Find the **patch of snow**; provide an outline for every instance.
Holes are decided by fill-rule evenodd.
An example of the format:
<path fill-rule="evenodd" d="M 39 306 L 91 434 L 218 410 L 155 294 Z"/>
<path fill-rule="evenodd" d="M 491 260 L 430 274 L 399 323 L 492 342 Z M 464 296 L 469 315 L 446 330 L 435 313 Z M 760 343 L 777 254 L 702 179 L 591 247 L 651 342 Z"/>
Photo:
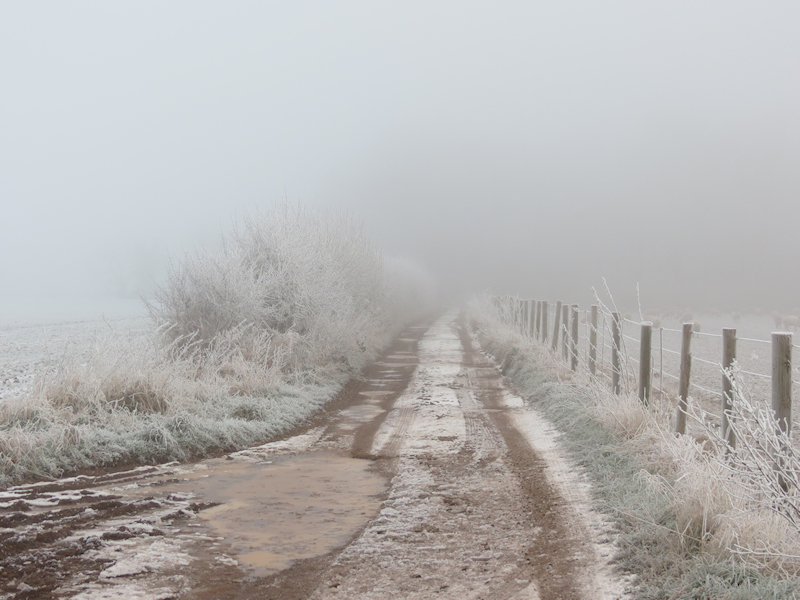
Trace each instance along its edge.
<path fill-rule="evenodd" d="M 613 538 L 612 528 L 605 518 L 592 508 L 588 478 L 584 477 L 580 469 L 569 460 L 557 441 L 561 433 L 531 406 L 524 406 L 522 399 L 508 392 L 503 397 L 507 407 L 516 409 L 510 415 L 515 428 L 524 435 L 528 443 L 544 461 L 546 477 L 560 495 L 569 501 L 563 508 L 573 513 L 570 526 L 582 529 L 588 542 L 587 546 L 593 554 L 592 563 L 597 566 L 584 574 L 589 580 L 585 582 L 585 589 L 594 591 L 593 599 L 602 600 L 611 600 L 621 597 L 622 591 L 619 579 L 613 573 L 611 559 L 616 553 L 612 544 L 604 541 Z"/>
<path fill-rule="evenodd" d="M 285 440 L 267 443 L 260 446 L 252 447 L 238 452 L 232 453 L 229 456 L 235 459 L 258 461 L 262 460 L 266 457 L 274 454 L 295 453 L 303 452 L 307 450 L 315 443 L 319 440 L 325 431 L 325 427 L 317 427 L 303 434 L 291 437 Z"/>
<path fill-rule="evenodd" d="M 192 558 L 187 554 L 180 551 L 180 546 L 163 539 L 145 540 L 145 543 L 139 543 L 135 553 L 129 550 L 125 552 L 124 557 L 100 573 L 100 579 L 109 579 L 139 574 L 176 566 L 188 565 Z M 100 552 L 98 558 L 114 560 L 117 545 L 127 546 L 132 545 L 128 539 L 114 544 L 108 544 L 104 550 Z M 134 543 L 141 541 L 137 539 Z"/>

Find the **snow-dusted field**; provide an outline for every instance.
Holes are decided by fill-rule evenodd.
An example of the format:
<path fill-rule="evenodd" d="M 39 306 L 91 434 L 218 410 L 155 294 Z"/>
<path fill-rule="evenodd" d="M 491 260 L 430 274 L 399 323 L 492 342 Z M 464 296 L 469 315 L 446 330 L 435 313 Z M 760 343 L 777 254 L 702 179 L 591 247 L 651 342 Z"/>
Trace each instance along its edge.
<path fill-rule="evenodd" d="M 144 334 L 150 325 L 143 302 L 136 300 L 118 300 L 112 299 L 88 301 L 58 301 L 43 299 L 3 299 L 0 312 L 0 401 L 26 393 L 38 375 L 52 373 L 65 358 L 82 355 L 88 352 L 99 336 L 110 333 L 116 336 L 134 336 Z"/>

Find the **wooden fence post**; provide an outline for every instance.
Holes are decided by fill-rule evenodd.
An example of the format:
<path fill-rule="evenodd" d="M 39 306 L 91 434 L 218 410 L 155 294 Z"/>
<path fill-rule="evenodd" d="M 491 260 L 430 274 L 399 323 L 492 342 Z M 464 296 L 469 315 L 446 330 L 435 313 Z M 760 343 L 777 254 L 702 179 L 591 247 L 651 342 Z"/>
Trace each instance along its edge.
<path fill-rule="evenodd" d="M 536 300 L 530 299 L 528 302 L 528 320 L 526 334 L 529 337 L 533 339 L 535 336 L 535 326 Z"/>
<path fill-rule="evenodd" d="M 548 330 L 548 322 L 549 306 L 549 302 L 545 300 L 546 301 L 542 301 L 541 318 L 541 339 L 543 344 L 547 344 Z"/>
<path fill-rule="evenodd" d="M 556 353 L 558 345 L 559 334 L 562 302 L 561 300 L 557 300 L 554 318 L 553 337 L 551 346 L 551 350 Z"/>
<path fill-rule="evenodd" d="M 538 301 L 532 299 L 530 302 L 530 317 L 528 331 L 529 337 L 535 338 L 535 331 L 536 309 Z"/>
<path fill-rule="evenodd" d="M 792 334 L 785 332 L 773 332 L 772 337 L 772 408 L 775 414 L 779 430 L 789 436 L 791 432 L 792 423 L 791 378 L 791 364 Z M 774 464 L 779 473 L 779 483 L 784 491 L 788 490 L 788 482 L 781 474 L 783 467 L 782 456 L 777 456 Z M 780 455 L 788 452 L 789 448 L 780 448 Z"/>
<path fill-rule="evenodd" d="M 539 340 L 540 322 L 540 316 L 541 300 L 535 300 L 534 307 L 534 317 L 533 321 L 532 338 Z"/>
<path fill-rule="evenodd" d="M 641 323 L 640 346 L 640 359 L 638 395 L 640 400 L 646 407 L 649 403 L 651 392 L 651 380 L 652 370 L 651 362 L 652 322 L 647 321 Z"/>
<path fill-rule="evenodd" d="M 682 340 L 680 370 L 679 388 L 678 409 L 676 423 L 676 432 L 679 434 L 685 434 L 687 410 L 688 408 L 688 396 L 691 368 L 691 342 L 693 331 L 693 322 L 683 323 L 682 330 Z"/>
<path fill-rule="evenodd" d="M 579 312 L 577 304 L 572 304 L 571 309 L 572 313 L 570 342 L 571 368 L 572 371 L 577 371 L 578 359 L 578 344 L 579 322 Z"/>
<path fill-rule="evenodd" d="M 521 314 L 520 323 L 520 328 L 519 326 L 520 333 L 525 334 L 527 327 L 527 315 L 528 303 L 527 299 L 520 299 L 520 316 Z"/>
<path fill-rule="evenodd" d="M 597 346 L 597 336 L 598 314 L 598 305 L 591 305 L 590 322 L 589 353 L 589 370 L 591 375 L 596 375 Z"/>
<path fill-rule="evenodd" d="M 532 327 L 533 299 L 526 299 L 526 306 L 525 335 L 530 337 Z"/>
<path fill-rule="evenodd" d="M 614 311 L 612 314 L 612 374 L 612 389 L 615 394 L 620 394 L 620 383 L 621 369 L 620 360 L 621 324 L 620 314 Z"/>
<path fill-rule="evenodd" d="M 723 328 L 722 332 L 723 336 L 723 353 L 722 366 L 723 370 L 722 383 L 722 409 L 721 432 L 723 437 L 731 449 L 736 447 L 736 438 L 735 433 L 730 426 L 730 422 L 733 399 L 733 375 L 732 370 L 733 364 L 736 359 L 736 329 L 732 328 Z"/>
<path fill-rule="evenodd" d="M 569 330 L 569 313 L 570 307 L 566 304 L 562 304 L 562 324 L 561 329 L 562 351 L 562 357 L 565 362 L 568 362 Z"/>

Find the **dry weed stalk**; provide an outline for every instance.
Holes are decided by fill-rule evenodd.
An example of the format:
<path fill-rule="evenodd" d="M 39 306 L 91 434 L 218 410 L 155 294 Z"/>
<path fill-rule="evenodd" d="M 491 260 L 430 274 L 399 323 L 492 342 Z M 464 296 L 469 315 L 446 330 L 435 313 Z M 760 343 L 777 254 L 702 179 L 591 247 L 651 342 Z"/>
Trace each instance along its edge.
<path fill-rule="evenodd" d="M 57 475 L 62 471 L 124 460 L 159 461 L 258 442 L 306 418 L 348 378 L 381 350 L 405 323 L 432 310 L 433 291 L 430 279 L 408 262 L 394 261 L 387 272 L 383 258 L 357 225 L 345 216 L 315 213 L 287 204 L 267 213 L 250 216 L 224 243 L 220 254 L 196 254 L 171 267 L 167 281 L 149 307 L 156 328 L 139 339 L 100 338 L 88 357 L 67 357 L 54 375 L 41 377 L 30 395 L 0 405 L 0 483 Z"/>
<path fill-rule="evenodd" d="M 762 401 L 755 400 L 747 387 L 738 364 L 734 363 L 732 375 L 734 396 L 729 413 L 729 423 L 736 439 L 734 448 L 729 445 L 718 428 L 712 427 L 697 409 L 688 414 L 700 426 L 711 445 L 711 451 L 704 453 L 705 462 L 715 481 L 726 490 L 731 506 L 721 517 L 726 523 L 720 535 L 720 543 L 736 554 L 783 573 L 800 574 L 800 458 L 794 450 L 789 435 L 782 431 L 772 408 Z"/>
<path fill-rule="evenodd" d="M 562 363 L 545 350 L 540 357 L 555 379 L 566 384 L 583 388 L 599 421 L 617 436 L 621 444 L 637 455 L 645 469 L 639 475 L 649 492 L 668 501 L 676 522 L 671 530 L 683 549 L 695 549 L 721 557 L 734 555 L 763 569 L 782 575 L 800 573 L 800 458 L 795 454 L 789 437 L 781 431 L 770 405 L 754 400 L 746 387 L 738 365 L 733 365 L 734 399 L 729 420 L 738 442 L 732 449 L 722 437 L 717 418 L 712 418 L 691 401 L 689 414 L 693 435 L 675 436 L 672 423 L 674 408 L 668 397 L 644 407 L 633 392 L 614 394 L 600 377 L 567 372 Z M 518 333 L 504 305 L 485 300 L 474 307 L 491 319 L 493 348 L 509 362 L 509 355 L 528 344 L 541 346 Z M 652 526 L 665 527 L 662 522 Z"/>

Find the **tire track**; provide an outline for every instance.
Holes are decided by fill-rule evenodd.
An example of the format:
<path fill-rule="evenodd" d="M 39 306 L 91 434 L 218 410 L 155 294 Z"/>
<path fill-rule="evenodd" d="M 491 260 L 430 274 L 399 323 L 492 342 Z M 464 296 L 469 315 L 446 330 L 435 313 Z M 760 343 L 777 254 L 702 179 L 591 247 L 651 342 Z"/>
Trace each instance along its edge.
<path fill-rule="evenodd" d="M 196 478 L 189 481 L 182 465 L 170 464 L 102 476 L 92 481 L 95 488 L 105 486 L 120 499 L 86 493 L 92 482 L 79 478 L 14 490 L 5 507 L 8 527 L 31 539 L 24 556 L 16 551 L 14 581 L 0 582 L 0 592 L 46 598 L 82 594 L 84 598 L 132 597 L 204 600 L 314 600 L 469 599 L 532 600 L 555 598 L 577 600 L 619 597 L 596 591 L 591 573 L 599 567 L 585 548 L 591 533 L 567 506 L 570 498 L 548 479 L 549 455 L 535 452 L 529 426 L 515 416 L 531 411 L 504 388 L 499 371 L 480 352 L 462 320 L 452 312 L 429 327 L 409 328 L 389 353 L 350 382 L 327 408 L 289 438 L 215 459 L 233 467 L 247 462 L 273 473 L 270 485 L 256 490 L 259 503 L 275 486 L 278 464 L 302 461 L 289 480 L 299 482 L 298 509 L 284 520 L 300 526 L 300 515 L 334 476 L 330 466 L 311 476 L 308 461 L 352 457 L 379 459 L 368 468 L 363 461 L 351 461 L 391 483 L 385 491 L 368 493 L 378 508 L 356 510 L 363 518 L 347 543 L 309 558 L 301 558 L 271 576 L 253 575 L 237 557 L 234 546 L 211 532 L 197 517 L 202 496 L 197 483 L 208 472 L 198 467 Z M 40 536 L 58 520 L 55 510 L 64 509 L 82 524 L 65 539 L 86 540 L 82 546 L 64 546 L 70 556 L 51 553 L 51 582 L 39 577 L 37 590 L 27 589 L 35 570 L 42 570 Z M 338 489 L 332 513 L 322 513 L 322 520 L 339 526 L 349 492 L 359 493 L 359 480 L 349 478 Z M 252 526 L 250 531 L 273 531 L 277 516 L 275 506 L 250 509 L 246 517 L 272 519 L 270 526 Z M 126 571 L 124 556 L 149 552 L 141 572 Z M 286 533 L 274 553 L 287 552 L 284 542 L 296 543 L 297 536 Z M 191 486 L 192 494 L 175 495 L 172 485 Z M 133 484 L 139 488 L 135 499 L 121 498 Z M 45 497 L 52 515 L 38 518 Z M 92 512 L 105 507 L 102 522 L 91 518 Z M 320 524 L 308 529 L 315 539 L 322 536 Z M 247 483 L 261 480 L 247 473 L 241 479 Z"/>
<path fill-rule="evenodd" d="M 395 416 L 390 422 L 387 418 L 387 426 L 392 426 L 392 432 L 387 442 L 378 451 L 374 453 L 374 458 L 394 458 L 398 457 L 410 430 L 415 420 L 415 409 L 412 407 L 397 407 L 391 414 Z"/>
<path fill-rule="evenodd" d="M 506 445 L 502 437 L 485 413 L 478 411 L 464 412 L 466 431 L 464 450 L 470 452 L 472 463 L 485 463 L 497 460 L 507 451 Z"/>
<path fill-rule="evenodd" d="M 487 598 L 515 600 L 608 598 L 595 595 L 582 572 L 596 568 L 580 552 L 583 542 L 570 528 L 570 513 L 562 508 L 566 501 L 548 481 L 545 463 L 506 417 L 519 407 L 510 409 L 499 371 L 476 350 L 463 322 L 451 314 L 434 324 L 420 345 L 420 364 L 407 392 L 400 397 L 380 433 L 383 440 L 376 454 L 393 458 L 386 465 L 392 473 L 392 485 L 380 515 L 330 564 L 311 598 L 317 600 L 364 598 L 383 600 L 400 597 L 410 600 L 426 600 L 432 597 L 455 600 Z"/>

